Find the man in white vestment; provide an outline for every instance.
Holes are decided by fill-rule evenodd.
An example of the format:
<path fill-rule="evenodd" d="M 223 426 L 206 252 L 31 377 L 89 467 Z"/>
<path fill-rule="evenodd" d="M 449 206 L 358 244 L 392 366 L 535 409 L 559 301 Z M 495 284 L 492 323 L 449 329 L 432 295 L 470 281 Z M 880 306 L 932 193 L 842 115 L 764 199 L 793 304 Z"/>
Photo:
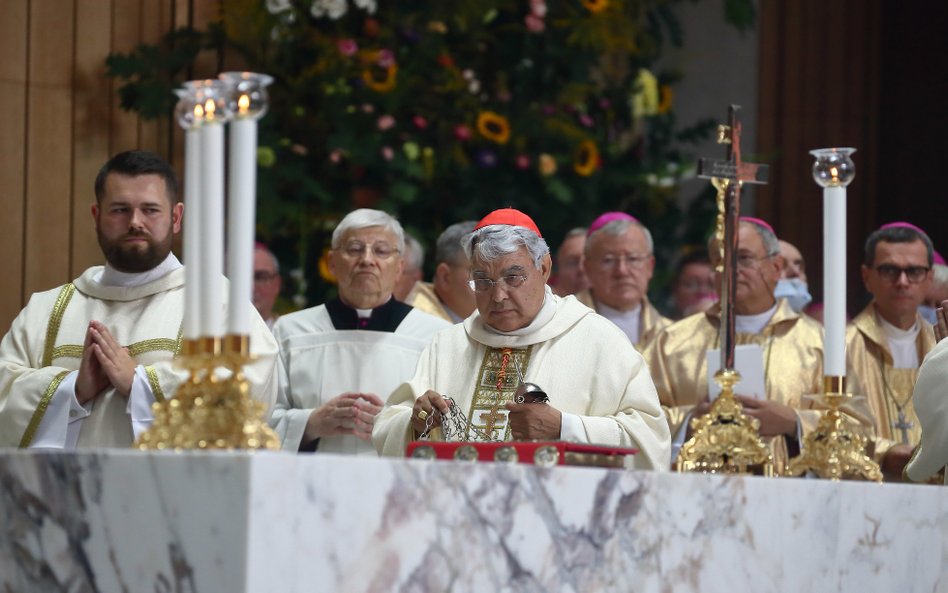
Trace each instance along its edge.
<path fill-rule="evenodd" d="M 636 219 L 625 212 L 608 212 L 600 216 L 590 225 L 585 245 L 584 269 L 589 280 L 590 288 L 576 294 L 577 299 L 614 323 L 623 331 L 639 351 L 643 350 L 661 330 L 671 324 L 670 320 L 661 315 L 648 299 L 647 292 L 654 270 L 655 262 L 651 233 Z"/>
<path fill-rule="evenodd" d="M 470 264 L 461 246 L 461 239 L 471 231 L 477 221 L 463 221 L 449 226 L 441 233 L 436 243 L 435 273 L 431 283 L 417 281 L 405 301 L 414 307 L 453 323 L 459 323 L 475 310 L 474 294 L 469 285 L 470 273 Z"/>
<path fill-rule="evenodd" d="M 338 280 L 339 296 L 326 304 L 281 316 L 273 330 L 280 350 L 282 380 L 277 405 L 271 420 L 285 450 L 377 455 L 369 441 L 375 416 L 384 404 L 382 399 L 407 378 L 415 368 L 420 354 L 437 331 L 449 327 L 449 323 L 409 306 L 393 297 L 393 289 L 403 267 L 401 254 L 405 245 L 404 233 L 398 221 L 383 211 L 359 209 L 348 214 L 334 230 L 328 265 Z"/>
<path fill-rule="evenodd" d="M 177 199 L 177 180 L 170 166 L 156 155 L 138 150 L 115 155 L 100 171 L 95 182 L 96 203 L 91 207 L 98 241 L 107 262 L 105 266 L 94 266 L 66 285 L 33 295 L 0 344 L 0 446 L 69 449 L 81 447 L 128 447 L 153 422 L 151 404 L 172 397 L 185 374 L 172 363 L 180 348 L 183 313 L 184 268 L 171 251 L 173 236 L 181 229 L 183 206 Z M 250 344 L 256 361 L 245 368 L 253 397 L 272 407 L 277 392 L 276 345 L 262 320 L 255 315 Z"/>
<path fill-rule="evenodd" d="M 463 242 L 471 264 L 477 311 L 458 325 L 438 334 L 423 354 L 413 377 L 391 394 L 373 429 L 373 442 L 383 455 L 402 456 L 407 444 L 430 425 L 438 426 L 450 407 L 445 398 L 450 396 L 459 412 L 476 431 L 462 436 L 475 440 L 566 440 L 640 449 L 635 458 L 636 467 L 666 469 L 670 461 L 670 434 L 645 362 L 622 331 L 571 296 L 558 298 L 546 284 L 552 266 L 549 249 L 532 219 L 518 210 L 500 209 L 486 216 Z M 549 403 L 512 403 L 521 380 L 539 385 L 549 396 Z"/>
<path fill-rule="evenodd" d="M 911 398 L 921 427 L 919 443 L 903 472 L 909 480 L 921 482 L 930 481 L 931 477 L 948 466 L 948 399 L 945 395 L 945 386 L 948 382 L 948 340 L 944 339 L 948 330 L 948 299 L 936 311 L 935 333 L 939 341 L 927 355 L 921 365 Z M 948 470 L 943 481 L 948 486 Z"/>

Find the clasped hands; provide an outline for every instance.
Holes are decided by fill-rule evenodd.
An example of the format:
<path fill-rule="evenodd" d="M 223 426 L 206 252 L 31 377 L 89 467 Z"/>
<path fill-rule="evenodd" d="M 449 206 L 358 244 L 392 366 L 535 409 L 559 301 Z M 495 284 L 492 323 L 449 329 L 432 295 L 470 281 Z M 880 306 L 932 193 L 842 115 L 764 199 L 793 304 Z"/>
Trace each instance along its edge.
<path fill-rule="evenodd" d="M 948 300 L 946 300 L 941 302 L 941 306 L 936 309 L 936 322 L 933 328 L 935 336 L 936 342 L 939 342 L 946 337 L 948 337 Z"/>
<path fill-rule="evenodd" d="M 351 435 L 366 441 L 371 441 L 372 429 L 374 425 L 375 418 L 385 404 L 376 394 L 347 392 L 340 395 L 330 400 L 320 407 L 313 410 L 308 419 L 304 434 L 304 439 L 310 441 L 324 437 L 346 435 Z"/>
<path fill-rule="evenodd" d="M 759 421 L 759 434 L 765 437 L 782 435 L 795 436 L 797 432 L 797 415 L 793 408 L 787 405 L 774 401 L 736 394 L 735 398 L 742 404 L 744 412 L 747 416 L 755 418 Z M 692 418 L 696 418 L 706 415 L 710 410 L 713 402 L 705 401 L 693 407 Z"/>
<path fill-rule="evenodd" d="M 513 440 L 555 440 L 560 438 L 562 415 L 560 411 L 547 404 L 529 403 L 518 404 L 514 403 L 506 403 L 505 408 L 508 412 L 508 421 Z M 442 416 L 448 412 L 450 406 L 443 396 L 432 390 L 429 390 L 415 400 L 412 411 L 411 424 L 414 431 L 420 434 L 432 426 L 441 426 Z"/>
<path fill-rule="evenodd" d="M 108 330 L 105 325 L 98 321 L 91 321 L 87 329 L 83 347 L 83 352 L 75 385 L 75 395 L 80 404 L 84 404 L 96 397 L 111 385 L 123 397 L 128 397 L 134 376 L 137 363 L 130 355 L 127 348 L 121 346 Z"/>

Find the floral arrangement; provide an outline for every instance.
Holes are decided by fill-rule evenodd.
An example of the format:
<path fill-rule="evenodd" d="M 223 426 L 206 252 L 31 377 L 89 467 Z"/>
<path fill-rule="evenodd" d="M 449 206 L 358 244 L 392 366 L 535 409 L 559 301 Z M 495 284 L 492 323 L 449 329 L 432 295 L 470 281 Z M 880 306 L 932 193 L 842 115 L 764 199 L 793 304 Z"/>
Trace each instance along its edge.
<path fill-rule="evenodd" d="M 626 209 L 660 232 L 700 236 L 711 222 L 709 216 L 690 229 L 672 197 L 678 179 L 694 169 L 680 147 L 711 132 L 712 119 L 678 130 L 674 116 L 674 72 L 656 70 L 663 46 L 682 43 L 673 0 L 470 0 L 459 2 L 428 0 L 222 0 L 222 20 L 205 31 L 180 31 L 170 34 L 163 44 L 109 57 L 109 72 L 123 79 L 122 104 L 147 116 L 170 114 L 174 102 L 171 93 L 202 50 L 214 49 L 246 68 L 274 76 L 270 113 L 261 121 L 259 195 L 260 234 L 307 287 L 296 305 L 325 299 L 330 286 L 316 262 L 326 250 L 331 229 L 340 217 L 355 206 L 378 206 L 397 215 L 409 231 L 430 244 L 445 226 L 462 219 L 476 219 L 494 207 L 515 206 L 533 215 L 553 246 L 564 233 L 608 209 Z M 752 0 L 728 0 L 731 13 Z"/>

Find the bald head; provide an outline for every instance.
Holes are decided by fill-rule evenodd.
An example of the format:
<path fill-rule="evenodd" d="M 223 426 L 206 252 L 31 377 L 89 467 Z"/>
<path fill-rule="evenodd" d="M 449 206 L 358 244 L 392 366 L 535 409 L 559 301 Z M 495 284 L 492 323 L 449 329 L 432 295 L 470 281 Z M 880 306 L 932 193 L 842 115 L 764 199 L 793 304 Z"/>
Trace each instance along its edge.
<path fill-rule="evenodd" d="M 805 263 L 801 252 L 792 244 L 780 239 L 779 244 L 780 255 L 784 258 L 784 266 L 781 278 L 800 278 L 803 282 L 807 282 Z"/>

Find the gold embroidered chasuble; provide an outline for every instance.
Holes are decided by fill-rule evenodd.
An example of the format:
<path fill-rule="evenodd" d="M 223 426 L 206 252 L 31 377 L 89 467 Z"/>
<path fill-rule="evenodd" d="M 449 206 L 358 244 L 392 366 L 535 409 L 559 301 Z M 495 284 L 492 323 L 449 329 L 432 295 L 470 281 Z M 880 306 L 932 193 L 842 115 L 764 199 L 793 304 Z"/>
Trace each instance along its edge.
<path fill-rule="evenodd" d="M 375 423 L 372 440 L 382 455 L 403 456 L 407 444 L 413 437 L 410 425 L 413 401 L 430 389 L 453 399 L 471 424 L 498 439 L 511 439 L 504 404 L 511 400 L 519 381 L 516 369 L 518 364 L 526 382 L 534 382 L 548 393 L 551 405 L 562 412 L 577 416 L 583 431 L 582 442 L 639 448 L 635 467 L 667 469 L 670 462 L 670 435 L 650 377 L 641 356 L 617 327 L 578 302 L 574 297 L 559 298 L 546 291 L 555 309 L 549 321 L 523 335 L 499 334 L 486 327 L 477 311 L 463 322 L 437 334 L 422 354 L 413 378 L 392 393 Z"/>
<path fill-rule="evenodd" d="M 918 369 L 895 368 L 887 337 L 873 302 L 857 315 L 846 328 L 848 389 L 851 393 L 866 396 L 875 424 L 872 451 L 877 462 L 881 461 L 888 449 L 904 440 L 901 427 L 904 425 L 908 444 L 914 446 L 919 443 L 921 429 L 912 399 L 912 394 L 918 374 Z M 931 325 L 916 313 L 916 321 L 920 329 L 915 341 L 920 363 L 935 345 L 934 335 Z M 903 418 L 898 415 L 901 407 Z"/>
<path fill-rule="evenodd" d="M 736 344 L 757 344 L 762 348 L 767 399 L 785 404 L 796 410 L 802 437 L 815 428 L 821 414 L 812 399 L 804 396 L 822 393 L 823 377 L 823 329 L 815 320 L 794 312 L 784 299 L 780 299 L 777 309 L 762 331 L 756 334 L 736 333 Z M 706 352 L 720 347 L 720 304 L 715 304 L 708 311 L 696 314 L 674 323 L 660 333 L 644 353 L 673 434 L 677 433 L 695 405 L 708 399 Z M 774 458 L 775 469 L 782 471 L 789 458 L 786 438 L 765 438 Z M 857 408 L 852 413 L 868 422 L 868 411 Z"/>
<path fill-rule="evenodd" d="M 154 281 L 135 287 L 106 286 L 96 281 L 104 268 L 98 266 L 89 269 L 71 283 L 52 290 L 34 294 L 15 320 L 0 344 L 0 447 L 29 447 L 57 389 L 67 375 L 80 367 L 86 330 L 91 319 L 105 324 L 114 337 L 145 370 L 150 388 L 158 402 L 173 395 L 185 374 L 171 363 L 180 348 L 183 305 L 184 268 L 179 268 Z M 127 401 L 110 386 L 93 401 L 91 414 L 82 420 L 77 447 L 130 447 L 134 436 L 126 409 Z M 251 385 L 251 395 L 271 408 L 276 397 L 276 343 L 260 316 L 255 314 L 250 350 L 258 358 L 245 369 Z"/>
<path fill-rule="evenodd" d="M 643 297 L 642 304 L 639 329 L 639 339 L 635 346 L 640 353 L 654 340 L 658 333 L 673 323 L 673 320 L 663 316 L 650 302 L 647 297 Z M 593 310 L 597 310 L 596 303 L 590 288 L 575 294 L 576 298 L 582 303 Z"/>
<path fill-rule="evenodd" d="M 454 319 L 450 315 L 444 305 L 437 296 L 432 283 L 417 281 L 405 299 L 405 303 L 424 312 L 445 320 L 451 323 L 455 323 Z"/>

